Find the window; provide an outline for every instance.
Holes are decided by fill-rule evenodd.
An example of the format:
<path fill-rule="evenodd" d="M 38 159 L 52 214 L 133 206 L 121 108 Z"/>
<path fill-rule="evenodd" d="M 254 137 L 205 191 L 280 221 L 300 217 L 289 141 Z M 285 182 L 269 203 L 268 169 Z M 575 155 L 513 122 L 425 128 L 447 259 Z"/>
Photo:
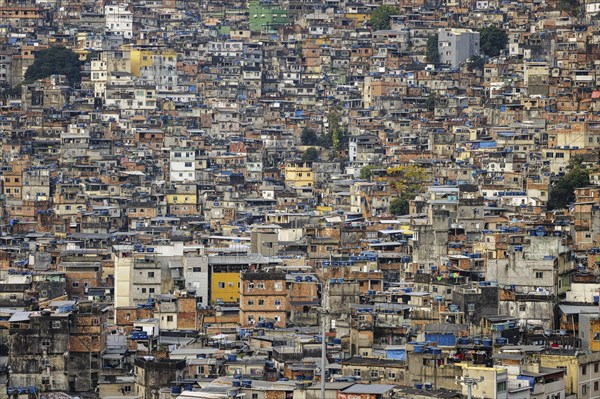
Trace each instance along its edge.
<path fill-rule="evenodd" d="M 265 287 L 264 283 L 258 283 L 257 286 L 258 289 L 264 289 Z"/>
<path fill-rule="evenodd" d="M 257 399 L 258 398 L 258 394 L 257 393 L 253 393 L 252 395 L 252 399 Z"/>
<path fill-rule="evenodd" d="M 255 303 L 253 299 L 249 299 L 248 301 L 248 305 L 251 306 L 253 306 Z"/>
<path fill-rule="evenodd" d="M 387 374 L 388 378 L 388 379 L 393 380 L 397 379 L 396 378 L 396 372 L 394 371 L 388 370 Z"/>
<path fill-rule="evenodd" d="M 132 392 L 132 387 L 129 385 L 127 385 L 122 388 L 122 389 L 124 393 L 127 392 Z"/>
<path fill-rule="evenodd" d="M 59 320 L 53 320 L 52 323 L 52 329 L 59 329 L 61 328 L 61 324 Z"/>
<path fill-rule="evenodd" d="M 154 278 L 155 274 L 154 276 L 154 272 L 148 272 L 148 278 Z"/>
<path fill-rule="evenodd" d="M 10 294 L 9 299 L 12 302 L 16 302 L 17 300 L 17 295 L 15 294 Z"/>
<path fill-rule="evenodd" d="M 279 306 L 281 305 L 281 301 L 280 299 L 276 299 L 274 302 L 275 306 Z"/>
<path fill-rule="evenodd" d="M 42 339 L 41 344 L 42 347 L 50 347 L 51 343 L 50 339 Z"/>
<path fill-rule="evenodd" d="M 468 306 L 468 312 L 474 312 L 475 310 L 475 304 L 473 303 L 469 303 Z"/>
<path fill-rule="evenodd" d="M 353 375 L 356 377 L 360 377 L 361 375 L 361 370 L 359 369 L 354 369 L 353 371 Z"/>
<path fill-rule="evenodd" d="M 225 288 L 225 282 L 218 282 L 218 288 L 223 289 Z"/>
<path fill-rule="evenodd" d="M 149 288 L 149 293 L 155 293 L 155 289 L 153 288 Z"/>
<path fill-rule="evenodd" d="M 251 289 L 255 288 L 254 287 L 254 283 L 253 282 L 249 282 L 248 284 L 248 288 Z"/>
<path fill-rule="evenodd" d="M 371 378 L 379 378 L 379 371 L 377 370 L 371 370 Z"/>
<path fill-rule="evenodd" d="M 41 381 L 42 384 L 45 385 L 49 385 L 50 383 L 50 377 L 46 376 L 42 376 Z"/>
<path fill-rule="evenodd" d="M 542 279 L 543 277 L 543 272 L 535 272 L 535 278 L 538 279 Z"/>
<path fill-rule="evenodd" d="M 582 375 L 586 375 L 587 373 L 587 367 L 588 366 L 585 365 L 581 366 L 581 371 Z"/>
<path fill-rule="evenodd" d="M 264 306 L 265 302 L 263 299 L 259 299 L 258 301 L 258 305 L 260 306 Z"/>
<path fill-rule="evenodd" d="M 594 371 L 596 374 L 599 370 L 599 363 L 594 363 Z"/>
<path fill-rule="evenodd" d="M 192 271 L 196 273 L 198 273 L 202 271 L 202 268 L 200 267 L 193 267 Z"/>
<path fill-rule="evenodd" d="M 78 288 L 79 287 L 79 283 L 78 281 L 74 281 L 72 284 L 73 289 L 74 288 Z"/>
<path fill-rule="evenodd" d="M 519 311 L 521 312 L 525 312 L 526 310 L 526 305 L 524 304 L 520 304 L 519 307 Z"/>
<path fill-rule="evenodd" d="M 594 391 L 598 391 L 599 389 L 599 383 L 600 382 L 596 381 L 594 383 Z"/>
<path fill-rule="evenodd" d="M 173 317 L 172 315 L 168 315 L 167 318 L 167 322 L 173 322 Z"/>
<path fill-rule="evenodd" d="M 506 381 L 502 381 L 497 383 L 497 392 L 502 392 L 507 390 L 507 383 Z"/>
<path fill-rule="evenodd" d="M 587 395 L 587 385 L 583 384 L 585 385 L 582 385 L 581 392 L 582 390 L 582 395 Z"/>
<path fill-rule="evenodd" d="M 141 292 L 144 293 L 148 292 L 147 291 L 147 289 L 145 288 L 141 288 Z"/>

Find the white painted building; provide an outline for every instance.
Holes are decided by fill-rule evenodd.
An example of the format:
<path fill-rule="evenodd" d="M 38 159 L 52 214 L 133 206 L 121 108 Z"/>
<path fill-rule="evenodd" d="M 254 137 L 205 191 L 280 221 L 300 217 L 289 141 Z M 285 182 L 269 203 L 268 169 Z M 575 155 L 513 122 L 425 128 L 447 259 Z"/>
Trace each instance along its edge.
<path fill-rule="evenodd" d="M 170 181 L 174 182 L 195 181 L 196 177 L 195 170 L 196 168 L 195 153 L 192 149 L 178 148 L 174 148 L 170 150 Z"/>
<path fill-rule="evenodd" d="M 105 29 L 107 33 L 111 33 L 117 35 L 122 36 L 126 39 L 133 39 L 133 15 L 127 4 L 115 4 L 113 5 L 105 5 Z"/>

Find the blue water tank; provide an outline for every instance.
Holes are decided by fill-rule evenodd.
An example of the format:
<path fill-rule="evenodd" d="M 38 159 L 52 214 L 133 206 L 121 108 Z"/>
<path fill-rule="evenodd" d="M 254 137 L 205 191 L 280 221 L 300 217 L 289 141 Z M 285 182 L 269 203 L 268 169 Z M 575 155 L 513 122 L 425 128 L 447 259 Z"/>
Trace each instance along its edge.
<path fill-rule="evenodd" d="M 423 353 L 424 349 L 424 346 L 422 345 L 415 345 L 414 348 L 414 352 L 417 353 Z"/>
<path fill-rule="evenodd" d="M 473 340 L 473 344 L 476 345 L 481 345 L 481 339 L 479 338 L 474 338 Z"/>
<path fill-rule="evenodd" d="M 419 390 L 423 389 L 423 384 L 419 383 L 415 384 L 415 389 L 419 389 Z"/>
<path fill-rule="evenodd" d="M 462 337 L 464 338 L 459 338 L 458 340 L 458 344 L 462 345 L 466 345 L 470 343 L 470 339 L 468 338 L 466 338 Z"/>
<path fill-rule="evenodd" d="M 488 338 L 484 338 L 483 340 L 482 338 L 482 343 L 484 347 L 491 347 L 492 345 L 492 341 L 493 343 L 492 339 Z"/>
<path fill-rule="evenodd" d="M 503 346 L 507 344 L 508 343 L 508 339 L 506 338 L 496 338 L 495 343 L 499 346 Z"/>
<path fill-rule="evenodd" d="M 227 360 L 230 361 L 236 361 L 237 359 L 237 354 L 230 354 L 227 356 Z"/>
<path fill-rule="evenodd" d="M 182 390 L 181 391 L 181 386 L 175 386 L 171 387 L 171 393 L 174 394 L 180 394 Z"/>

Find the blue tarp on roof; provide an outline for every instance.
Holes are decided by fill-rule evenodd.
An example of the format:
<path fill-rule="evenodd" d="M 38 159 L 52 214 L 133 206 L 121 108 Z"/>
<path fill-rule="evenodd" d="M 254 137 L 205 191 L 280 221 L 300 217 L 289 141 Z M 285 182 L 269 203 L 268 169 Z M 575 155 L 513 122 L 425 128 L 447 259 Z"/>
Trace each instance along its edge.
<path fill-rule="evenodd" d="M 404 349 L 387 349 L 385 350 L 386 354 L 386 359 L 399 360 L 406 360 L 406 350 Z"/>

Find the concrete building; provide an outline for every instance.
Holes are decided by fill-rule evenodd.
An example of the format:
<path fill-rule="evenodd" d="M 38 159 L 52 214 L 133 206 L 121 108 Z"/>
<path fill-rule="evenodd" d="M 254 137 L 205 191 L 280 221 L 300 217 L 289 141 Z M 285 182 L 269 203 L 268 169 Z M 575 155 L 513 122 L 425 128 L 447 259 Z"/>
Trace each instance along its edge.
<path fill-rule="evenodd" d="M 106 21 L 105 26 L 106 31 L 122 37 L 125 39 L 133 39 L 133 14 L 130 10 L 128 4 L 111 4 L 104 6 L 104 12 Z"/>
<path fill-rule="evenodd" d="M 456 68 L 473 56 L 479 56 L 480 52 L 480 33 L 469 29 L 448 28 L 438 29 L 438 48 L 440 56 L 440 62 L 444 64 L 449 64 L 451 67 Z"/>

